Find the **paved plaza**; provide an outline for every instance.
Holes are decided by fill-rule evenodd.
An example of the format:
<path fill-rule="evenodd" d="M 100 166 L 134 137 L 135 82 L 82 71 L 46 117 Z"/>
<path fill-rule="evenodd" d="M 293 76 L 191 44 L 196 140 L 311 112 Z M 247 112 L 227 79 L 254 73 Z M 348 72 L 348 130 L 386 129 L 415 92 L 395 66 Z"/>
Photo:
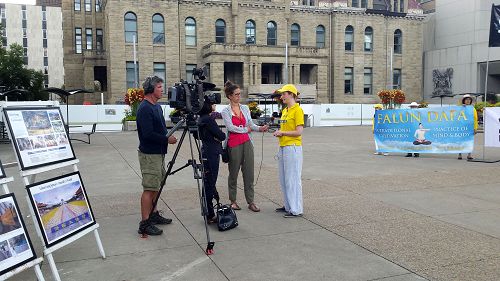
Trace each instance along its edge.
<path fill-rule="evenodd" d="M 262 211 L 254 214 L 245 205 L 241 177 L 239 181 L 238 201 L 243 210 L 237 212 L 240 226 L 227 232 L 219 232 L 212 224 L 210 233 L 215 243 L 215 254 L 207 257 L 204 253 L 206 238 L 199 205 L 198 192 L 191 168 L 187 168 L 168 178 L 159 206 L 173 221 L 172 225 L 160 226 L 164 231 L 163 236 L 140 239 L 137 233 L 140 207 L 141 182 L 137 151 L 137 132 L 97 133 L 92 136 L 92 144 L 73 142 L 75 152 L 80 161 L 78 165 L 95 217 L 100 226 L 99 232 L 107 255 L 105 261 L 100 257 L 93 235 L 88 235 L 54 253 L 62 280 L 163 280 L 372 280 L 395 281 L 438 280 L 500 280 L 500 164 L 475 163 L 457 159 L 455 155 L 421 154 L 421 158 L 406 158 L 401 153 L 384 156 L 374 155 L 374 144 L 370 126 L 308 128 L 304 130 L 304 164 L 302 177 L 305 215 L 301 218 L 284 218 L 273 210 L 281 205 L 276 159 L 277 141 L 271 134 L 254 134 L 255 152 L 256 202 Z M 37 235 L 29 212 L 24 189 L 16 166 L 5 171 L 16 180 L 8 186 L 16 194 L 38 256 L 43 252 L 41 239 Z M 223 201 L 227 203 L 227 166 L 221 165 L 217 187 Z M 0 159 L 5 163 L 16 161 L 11 144 L 0 144 Z M 183 166 L 189 157 L 189 143 L 184 142 L 175 167 Z M 33 270 L 27 270 L 10 280 L 36 280 Z M 37 181 L 72 171 L 68 168 L 37 176 Z M 476 137 L 475 158 L 482 158 L 482 133 Z M 500 159 L 500 149 L 486 148 L 486 159 Z M 53 280 L 47 261 L 41 266 L 46 280 Z M 166 158 L 170 159 L 174 150 L 172 145 Z"/>

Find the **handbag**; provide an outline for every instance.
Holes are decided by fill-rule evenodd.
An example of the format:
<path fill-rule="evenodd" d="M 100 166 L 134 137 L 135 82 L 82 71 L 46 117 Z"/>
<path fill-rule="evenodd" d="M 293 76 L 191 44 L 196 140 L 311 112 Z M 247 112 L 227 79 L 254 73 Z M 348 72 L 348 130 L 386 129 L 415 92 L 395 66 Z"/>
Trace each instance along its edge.
<path fill-rule="evenodd" d="M 238 226 L 238 222 L 235 211 L 233 210 L 229 204 L 223 205 L 219 203 L 217 203 L 216 208 L 217 218 L 217 222 L 218 230 L 220 231 L 224 231 L 229 230 Z"/>

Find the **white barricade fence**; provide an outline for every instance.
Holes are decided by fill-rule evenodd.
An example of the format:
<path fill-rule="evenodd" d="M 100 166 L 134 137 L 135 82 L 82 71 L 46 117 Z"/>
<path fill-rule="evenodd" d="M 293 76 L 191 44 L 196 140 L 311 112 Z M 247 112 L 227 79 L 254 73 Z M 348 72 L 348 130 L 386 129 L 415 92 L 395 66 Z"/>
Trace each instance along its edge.
<path fill-rule="evenodd" d="M 500 108 L 496 107 L 486 107 L 484 112 L 484 116 L 485 120 L 484 119 L 485 128 L 484 126 L 485 142 L 485 147 L 500 147 Z"/>

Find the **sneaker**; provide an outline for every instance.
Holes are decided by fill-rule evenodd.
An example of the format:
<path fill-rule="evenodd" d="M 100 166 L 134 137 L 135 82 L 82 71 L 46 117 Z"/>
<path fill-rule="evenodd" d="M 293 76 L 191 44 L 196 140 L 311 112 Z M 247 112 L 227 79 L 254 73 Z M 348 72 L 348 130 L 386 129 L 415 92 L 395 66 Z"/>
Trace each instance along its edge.
<path fill-rule="evenodd" d="M 138 233 L 142 235 L 149 235 L 153 236 L 160 235 L 164 232 L 160 229 L 153 225 L 150 221 L 151 220 L 145 220 L 140 222 Z"/>
<path fill-rule="evenodd" d="M 281 208 L 276 208 L 275 211 L 278 212 L 286 212 L 286 211 L 285 207 L 279 207 Z"/>
<path fill-rule="evenodd" d="M 166 218 L 160 215 L 159 211 L 155 211 L 157 212 L 153 212 L 150 217 L 149 220 L 153 225 L 158 224 L 162 225 L 169 224 L 172 222 L 172 219 Z"/>
<path fill-rule="evenodd" d="M 407 153 L 405 157 L 412 157 L 412 153 Z"/>
<path fill-rule="evenodd" d="M 390 154 L 388 153 L 383 153 L 383 156 L 388 156 Z"/>
<path fill-rule="evenodd" d="M 284 218 L 289 218 L 302 217 L 302 214 L 298 214 L 296 215 L 289 212 L 283 215 Z"/>
<path fill-rule="evenodd" d="M 414 153 L 414 157 L 419 157 L 419 153 Z"/>

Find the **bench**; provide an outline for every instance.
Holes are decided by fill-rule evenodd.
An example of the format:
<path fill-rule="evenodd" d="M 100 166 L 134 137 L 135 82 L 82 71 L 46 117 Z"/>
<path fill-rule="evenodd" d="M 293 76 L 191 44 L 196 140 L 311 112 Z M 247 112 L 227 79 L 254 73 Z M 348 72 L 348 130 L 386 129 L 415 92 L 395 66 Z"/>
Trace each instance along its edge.
<path fill-rule="evenodd" d="M 73 140 L 79 141 L 89 144 L 91 143 L 91 138 L 90 140 L 91 135 L 95 133 L 96 129 L 96 127 L 97 123 L 93 123 L 92 128 L 93 129 L 89 132 L 83 132 L 84 135 L 85 133 L 86 137 L 87 135 L 88 141 L 83 140 L 79 139 L 70 139 Z"/>

